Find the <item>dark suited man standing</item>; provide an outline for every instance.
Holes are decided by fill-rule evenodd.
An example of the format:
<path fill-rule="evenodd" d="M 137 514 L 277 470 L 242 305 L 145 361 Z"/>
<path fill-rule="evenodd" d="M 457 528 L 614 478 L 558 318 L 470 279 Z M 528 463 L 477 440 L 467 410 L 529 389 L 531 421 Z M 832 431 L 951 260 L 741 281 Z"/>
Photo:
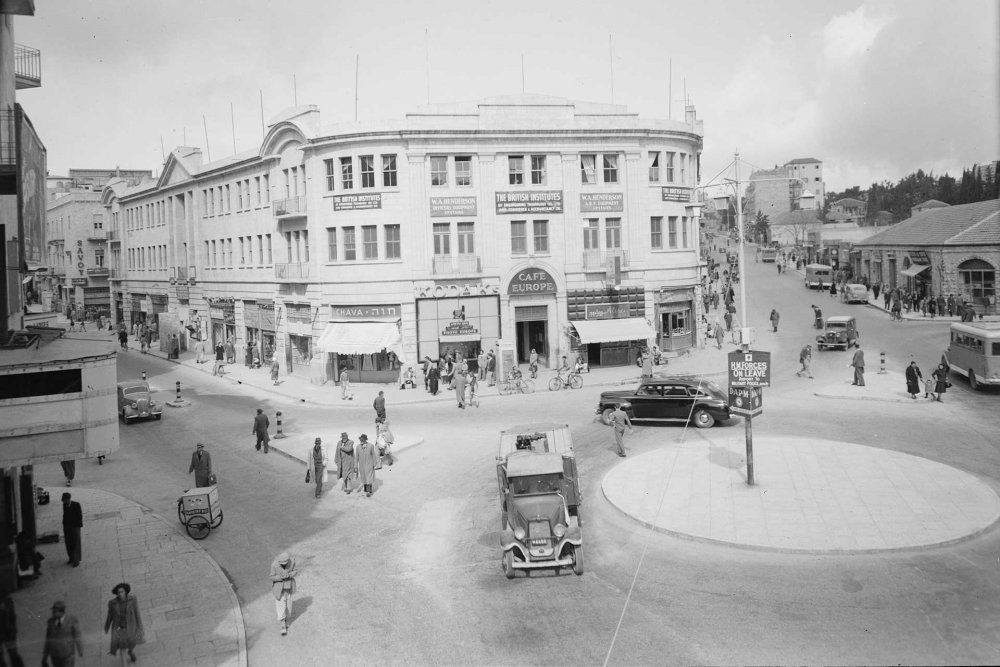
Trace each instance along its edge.
<path fill-rule="evenodd" d="M 210 453 L 205 450 L 204 444 L 199 442 L 196 446 L 196 452 L 192 453 L 191 461 L 189 469 L 189 474 L 194 471 L 195 475 L 197 488 L 206 487 L 211 485 L 210 478 L 212 474 L 212 463 Z"/>
<path fill-rule="evenodd" d="M 43 651 L 42 664 L 50 664 L 54 667 L 74 667 L 76 654 L 83 658 L 83 650 L 78 621 L 74 616 L 66 614 L 66 604 L 61 601 L 55 601 L 52 607 L 52 616 L 47 622 L 46 633 Z"/>
<path fill-rule="evenodd" d="M 264 414 L 262 409 L 258 408 L 255 415 L 252 433 L 257 436 L 256 450 L 260 452 L 262 445 L 265 454 L 269 452 L 269 433 L 268 435 L 269 421 L 268 416 Z"/>
<path fill-rule="evenodd" d="M 63 512 L 63 519 L 62 519 L 66 549 L 69 559 L 68 563 L 74 567 L 79 566 L 81 559 L 81 545 L 82 511 L 81 505 L 77 502 L 71 500 L 71 494 L 67 492 L 62 494 Z"/>

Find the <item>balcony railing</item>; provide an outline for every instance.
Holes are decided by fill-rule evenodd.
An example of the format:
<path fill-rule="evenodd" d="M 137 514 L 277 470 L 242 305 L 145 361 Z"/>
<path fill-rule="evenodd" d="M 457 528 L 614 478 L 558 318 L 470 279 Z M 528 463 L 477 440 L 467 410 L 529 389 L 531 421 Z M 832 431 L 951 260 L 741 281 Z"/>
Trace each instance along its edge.
<path fill-rule="evenodd" d="M 66 267 L 53 267 L 49 269 L 51 274 L 57 276 L 66 276 Z"/>
<path fill-rule="evenodd" d="M 597 271 L 606 270 L 613 267 L 613 262 L 615 257 L 621 257 L 621 268 L 627 268 L 629 264 L 627 251 L 620 249 L 613 249 L 609 250 L 584 250 L 582 259 L 584 271 Z"/>
<path fill-rule="evenodd" d="M 15 119 L 15 113 L 14 109 L 0 109 L 0 167 L 8 168 L 13 170 L 16 164 L 17 155 L 16 144 Z"/>
<path fill-rule="evenodd" d="M 481 258 L 476 255 L 461 255 L 455 256 L 444 255 L 433 257 L 433 274 L 437 275 L 456 274 L 468 274 L 479 273 L 482 271 L 481 264 Z"/>
<path fill-rule="evenodd" d="M 308 280 L 309 276 L 309 263 L 279 263 L 274 265 L 276 280 L 295 281 L 299 281 Z"/>
<path fill-rule="evenodd" d="M 87 276 L 108 276 L 110 271 L 109 267 L 92 267 L 87 269 Z"/>
<path fill-rule="evenodd" d="M 92 230 L 87 233 L 88 241 L 94 242 L 98 242 L 102 243 L 108 241 L 108 233 L 104 231 L 100 230 Z"/>
<path fill-rule="evenodd" d="M 273 216 L 278 217 L 283 217 L 288 218 L 305 216 L 307 209 L 307 201 L 305 196 L 297 196 L 284 199 L 272 201 Z"/>
<path fill-rule="evenodd" d="M 15 70 L 16 89 L 33 88 L 41 87 L 41 58 L 39 50 L 21 45 L 15 44 Z"/>

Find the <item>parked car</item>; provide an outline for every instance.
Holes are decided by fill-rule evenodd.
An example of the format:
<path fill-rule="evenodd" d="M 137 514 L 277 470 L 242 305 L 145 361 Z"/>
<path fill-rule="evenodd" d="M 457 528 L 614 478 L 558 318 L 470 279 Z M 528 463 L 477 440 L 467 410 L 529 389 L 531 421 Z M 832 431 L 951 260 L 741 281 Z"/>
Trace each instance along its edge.
<path fill-rule="evenodd" d="M 152 400 L 148 383 L 144 381 L 126 381 L 117 383 L 117 390 L 119 414 L 127 426 L 131 420 L 142 419 L 152 417 L 157 420 L 161 419 L 163 405 Z"/>
<path fill-rule="evenodd" d="M 635 389 L 602 392 L 596 412 L 605 424 L 609 424 L 611 412 L 620 404 L 630 419 L 639 420 L 691 423 L 700 428 L 709 428 L 719 421 L 728 420 L 731 416 L 728 403 L 728 395 L 714 382 L 692 377 L 674 377 L 642 381 Z"/>
<path fill-rule="evenodd" d="M 861 284 L 846 284 L 841 292 L 842 300 L 846 303 L 868 303 L 868 290 L 866 286 Z"/>
<path fill-rule="evenodd" d="M 823 333 L 816 337 L 818 350 L 837 347 L 847 350 L 853 345 L 857 345 L 859 333 L 856 326 L 856 319 L 852 316 L 831 316 L 826 319 Z"/>

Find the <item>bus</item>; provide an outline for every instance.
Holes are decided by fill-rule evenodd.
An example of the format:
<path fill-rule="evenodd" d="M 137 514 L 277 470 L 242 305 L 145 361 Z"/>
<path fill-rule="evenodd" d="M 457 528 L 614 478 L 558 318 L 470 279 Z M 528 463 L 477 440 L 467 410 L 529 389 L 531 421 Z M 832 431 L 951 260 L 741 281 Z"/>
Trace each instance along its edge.
<path fill-rule="evenodd" d="M 1000 322 L 951 323 L 949 348 L 945 351 L 945 359 L 953 372 L 966 376 L 972 389 L 977 389 L 984 385 L 1000 385 Z"/>
<path fill-rule="evenodd" d="M 778 249 L 774 247 L 762 247 L 760 250 L 760 261 L 772 263 L 776 261 L 778 254 Z"/>
<path fill-rule="evenodd" d="M 822 264 L 808 264 L 805 268 L 805 286 L 810 289 L 821 288 L 828 288 L 833 280 L 833 271 L 831 266 Z"/>

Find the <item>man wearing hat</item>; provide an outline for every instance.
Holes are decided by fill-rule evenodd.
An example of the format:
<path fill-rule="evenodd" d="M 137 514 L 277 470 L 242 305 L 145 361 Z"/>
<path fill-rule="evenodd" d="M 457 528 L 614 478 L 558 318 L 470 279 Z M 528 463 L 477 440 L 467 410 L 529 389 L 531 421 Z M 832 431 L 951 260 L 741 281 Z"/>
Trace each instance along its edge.
<path fill-rule="evenodd" d="M 209 452 L 205 451 L 205 447 L 203 443 L 199 442 L 196 446 L 196 451 L 192 455 L 191 462 L 189 468 L 189 474 L 194 471 L 195 475 L 197 488 L 211 486 L 212 466 L 211 456 Z"/>
<path fill-rule="evenodd" d="M 351 482 L 352 479 L 357 473 L 354 442 L 348 438 L 347 432 L 342 432 L 341 437 L 336 446 L 335 458 L 334 462 L 337 468 L 337 478 L 343 480 L 342 490 L 348 494 L 352 493 Z"/>
<path fill-rule="evenodd" d="M 256 436 L 257 440 L 255 448 L 260 452 L 262 444 L 265 455 L 269 451 L 269 436 L 268 432 L 269 424 L 269 420 L 261 408 L 257 408 L 251 433 Z"/>
<path fill-rule="evenodd" d="M 315 497 L 320 499 L 324 483 L 328 478 L 327 468 L 328 466 L 328 453 L 320 437 L 316 437 L 314 443 L 314 447 L 308 459 L 307 464 L 306 482 L 308 483 L 311 474 L 314 478 L 315 484 Z"/>
<path fill-rule="evenodd" d="M 66 492 L 62 494 L 63 514 L 62 522 L 63 526 L 65 546 L 69 559 L 67 563 L 74 567 L 78 566 L 81 560 L 81 545 L 82 511 L 81 505 L 77 501 L 72 501 L 70 493 Z"/>
<path fill-rule="evenodd" d="M 295 589 L 295 577 L 297 573 L 295 563 L 288 552 L 282 552 L 271 565 L 270 574 L 272 585 L 272 593 L 276 601 L 276 611 L 282 635 L 286 635 L 288 622 L 290 615 L 293 594 Z"/>
<path fill-rule="evenodd" d="M 74 667 L 76 654 L 82 658 L 83 654 L 81 636 L 77 620 L 74 616 L 66 614 L 66 604 L 60 600 L 53 603 L 52 608 L 52 617 L 48 619 L 42 658 L 42 664 L 50 664 L 54 667 Z"/>
<path fill-rule="evenodd" d="M 360 434 L 357 449 L 357 466 L 359 481 L 363 486 L 365 493 L 365 497 L 371 497 L 375 479 L 376 454 L 374 446 L 369 442 L 367 434 Z"/>

